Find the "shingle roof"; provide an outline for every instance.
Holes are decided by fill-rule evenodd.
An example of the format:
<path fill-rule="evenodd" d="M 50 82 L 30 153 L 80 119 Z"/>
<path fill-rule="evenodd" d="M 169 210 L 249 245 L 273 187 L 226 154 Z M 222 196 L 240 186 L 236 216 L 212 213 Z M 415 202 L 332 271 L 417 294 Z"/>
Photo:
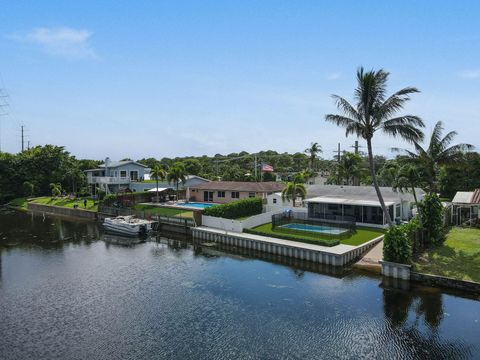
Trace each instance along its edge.
<path fill-rule="evenodd" d="M 224 181 L 211 181 L 211 182 L 200 184 L 191 187 L 199 190 L 232 191 L 264 192 L 275 192 L 283 190 L 285 186 L 282 182 L 246 182 Z"/>
<path fill-rule="evenodd" d="M 146 168 L 148 168 L 148 166 L 142 164 L 134 161 L 129 160 L 131 161 L 111 161 L 108 167 L 111 168 L 113 168 L 125 165 L 132 163 L 143 167 Z M 100 164 L 99 167 L 104 168 L 105 168 L 105 164 L 103 163 L 104 164 Z"/>

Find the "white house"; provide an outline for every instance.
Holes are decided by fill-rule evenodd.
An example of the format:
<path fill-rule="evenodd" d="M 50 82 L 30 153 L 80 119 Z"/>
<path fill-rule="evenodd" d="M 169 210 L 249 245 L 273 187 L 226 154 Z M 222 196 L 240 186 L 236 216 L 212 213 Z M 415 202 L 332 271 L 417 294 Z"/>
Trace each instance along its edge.
<path fill-rule="evenodd" d="M 353 218 L 358 225 L 362 226 L 386 227 L 387 223 L 380 205 L 377 195 L 373 186 L 356 186 L 322 185 L 307 185 L 307 197 L 304 202 L 308 209 L 308 218 L 332 219 Z M 403 221 L 410 219 L 412 215 L 411 210 L 414 199 L 412 192 L 398 192 L 389 187 L 381 187 L 380 189 L 392 220 Z M 424 192 L 420 189 L 416 189 L 416 194 L 419 201 L 424 196 Z"/>

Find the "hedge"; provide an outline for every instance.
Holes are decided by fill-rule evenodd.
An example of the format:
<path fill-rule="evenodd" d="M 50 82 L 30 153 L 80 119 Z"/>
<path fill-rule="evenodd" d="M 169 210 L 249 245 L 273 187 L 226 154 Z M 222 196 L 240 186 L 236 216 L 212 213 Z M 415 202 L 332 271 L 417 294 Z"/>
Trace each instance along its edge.
<path fill-rule="evenodd" d="M 225 204 L 213 206 L 204 210 L 203 214 L 209 216 L 231 219 L 236 219 L 242 217 L 251 216 L 256 215 L 262 213 L 263 207 L 262 199 L 257 197 L 253 198 L 249 198 L 238 200 Z"/>
<path fill-rule="evenodd" d="M 410 264 L 412 256 L 412 249 L 411 240 L 409 236 L 409 228 L 405 225 L 398 226 L 393 226 L 389 228 L 385 234 L 384 238 L 383 255 L 383 259 L 386 261 L 404 264 Z"/>
<path fill-rule="evenodd" d="M 301 239 L 298 237 L 292 235 L 276 233 L 274 234 L 267 234 L 263 232 L 250 229 L 243 229 L 243 232 L 258 235 L 269 237 L 273 237 L 281 239 L 299 242 L 325 246 L 330 247 L 340 244 L 340 241 L 337 239 L 320 239 L 316 240 L 306 239 Z"/>

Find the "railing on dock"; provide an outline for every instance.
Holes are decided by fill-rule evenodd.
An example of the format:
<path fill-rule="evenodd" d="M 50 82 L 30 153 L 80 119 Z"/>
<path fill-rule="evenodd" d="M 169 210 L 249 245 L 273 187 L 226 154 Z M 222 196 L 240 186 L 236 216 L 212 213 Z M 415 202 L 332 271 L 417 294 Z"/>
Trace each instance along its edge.
<path fill-rule="evenodd" d="M 170 216 L 156 215 L 148 211 L 143 211 L 135 210 L 128 208 L 122 208 L 101 206 L 99 208 L 99 213 L 108 216 L 116 217 L 117 216 L 128 216 L 132 215 L 138 218 L 146 219 L 156 221 L 161 225 L 165 225 L 178 226 L 188 228 L 196 226 L 194 219 L 192 218 L 174 217 Z"/>

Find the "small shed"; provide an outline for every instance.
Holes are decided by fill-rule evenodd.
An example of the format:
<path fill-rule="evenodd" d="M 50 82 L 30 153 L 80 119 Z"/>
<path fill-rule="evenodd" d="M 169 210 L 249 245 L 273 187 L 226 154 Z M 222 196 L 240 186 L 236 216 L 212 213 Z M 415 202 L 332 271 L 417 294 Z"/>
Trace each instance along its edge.
<path fill-rule="evenodd" d="M 459 225 L 465 225 L 470 226 L 475 225 L 480 223 L 480 189 L 476 189 L 475 191 L 469 192 L 457 192 L 455 196 L 452 201 L 451 212 L 451 220 L 452 224 Z"/>

